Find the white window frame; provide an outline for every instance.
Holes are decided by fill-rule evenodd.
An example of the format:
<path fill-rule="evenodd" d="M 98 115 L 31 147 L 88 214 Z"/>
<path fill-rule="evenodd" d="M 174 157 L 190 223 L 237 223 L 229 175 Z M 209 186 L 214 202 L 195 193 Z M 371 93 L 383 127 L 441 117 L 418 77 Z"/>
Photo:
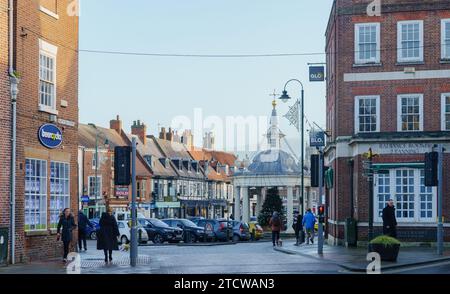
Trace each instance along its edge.
<path fill-rule="evenodd" d="M 421 169 L 417 168 L 412 168 L 414 171 L 414 218 L 400 218 L 396 216 L 398 223 L 431 223 L 435 222 L 437 214 L 437 191 L 436 187 L 432 187 L 432 217 L 430 218 L 426 217 L 422 218 L 420 214 L 421 210 L 421 196 L 420 185 Z M 399 170 L 411 170 L 411 168 L 399 168 L 395 169 L 389 169 L 390 189 L 390 199 L 392 199 L 397 211 L 396 186 L 396 172 Z M 378 180 L 379 174 L 375 174 L 374 185 L 374 222 L 383 222 L 380 212 L 379 214 L 378 187 Z"/>
<path fill-rule="evenodd" d="M 39 110 L 45 112 L 58 115 L 56 108 L 57 102 L 56 104 L 57 98 L 56 96 L 57 92 L 57 55 L 58 47 L 51 44 L 39 38 L 39 54 L 38 58 L 39 62 L 39 66 L 38 70 L 39 76 L 38 90 L 39 96 Z M 41 65 L 40 63 L 41 59 L 41 55 L 53 59 L 53 94 L 51 104 L 51 106 L 47 105 L 41 103 L 40 90 L 40 80 L 41 82 L 40 75 Z"/>
<path fill-rule="evenodd" d="M 447 23 L 450 24 L 450 18 L 448 19 L 442 19 L 441 22 L 441 56 L 442 60 L 450 60 L 450 49 L 447 53 L 446 48 L 446 39 L 448 39 L 450 43 L 450 36 L 446 36 L 445 27 Z"/>
<path fill-rule="evenodd" d="M 380 23 L 356 23 L 355 26 L 354 30 L 355 36 L 355 41 L 354 39 L 355 45 L 354 44 L 355 49 L 355 64 L 360 64 L 379 63 L 381 62 L 380 53 L 381 44 L 380 37 Z M 360 38 L 360 30 L 362 27 L 366 27 L 368 26 L 376 26 L 376 44 L 377 42 L 376 50 L 376 54 L 375 58 L 365 59 L 361 59 L 360 56 L 360 48 L 359 50 L 360 41 L 359 36 Z"/>
<path fill-rule="evenodd" d="M 44 171 L 45 175 L 41 174 L 40 176 L 30 176 L 31 179 L 27 182 L 28 175 L 27 173 L 24 181 L 25 185 L 25 210 L 24 221 L 25 231 L 38 231 L 47 230 L 48 202 L 48 163 L 46 160 L 35 158 L 26 158 L 25 170 L 27 166 L 29 160 L 33 165 L 40 161 L 41 167 L 41 172 Z M 27 221 L 27 217 L 31 218 L 32 216 L 35 220 L 34 226 L 37 224 L 37 227 L 26 227 L 30 226 Z M 36 223 L 37 210 L 39 210 L 39 216 L 40 218 L 39 223 Z M 39 196 L 39 200 L 38 207 L 36 207 L 36 197 Z M 36 186 L 35 186 L 38 181 L 39 185 L 39 190 L 35 192 Z M 42 219 L 46 220 L 42 223 L 40 222 L 41 218 Z"/>
<path fill-rule="evenodd" d="M 355 134 L 362 133 L 373 133 L 380 132 L 380 96 L 378 95 L 365 95 L 360 96 L 355 96 L 354 116 L 354 127 L 355 131 L 354 132 Z M 371 132 L 367 132 L 361 131 L 359 129 L 360 122 L 359 117 L 359 110 L 360 100 L 362 100 L 363 99 L 376 99 L 376 130 Z"/>
<path fill-rule="evenodd" d="M 423 94 L 402 94 L 397 96 L 397 131 L 400 132 L 418 132 L 423 131 L 424 114 L 423 107 Z M 414 97 L 412 96 L 420 98 L 419 99 L 419 130 L 402 130 L 402 118 L 401 120 L 402 114 L 402 106 L 401 102 L 403 98 Z"/>
<path fill-rule="evenodd" d="M 450 113 L 446 113 L 445 108 L 446 110 L 446 101 L 445 101 L 447 97 L 450 97 L 450 93 L 442 93 L 441 96 L 441 130 L 444 131 L 450 131 L 450 129 L 446 129 L 446 114 L 449 114 L 450 116 Z"/>
<path fill-rule="evenodd" d="M 413 62 L 423 62 L 424 60 L 424 53 L 423 55 L 424 49 L 423 51 L 424 45 L 423 20 L 413 20 L 409 21 L 399 21 L 397 24 L 397 61 L 401 63 L 404 62 L 404 63 Z M 419 25 L 419 57 L 410 57 L 410 58 L 402 56 L 402 25 L 412 24 L 416 24 L 418 23 Z"/>
<path fill-rule="evenodd" d="M 102 175 L 97 175 L 97 180 L 99 183 L 98 187 L 99 185 L 98 195 L 94 195 L 94 193 L 91 194 L 90 187 L 91 187 L 90 182 L 91 184 L 91 179 L 94 179 L 95 177 L 95 175 L 91 175 L 93 176 L 88 176 L 88 193 L 90 197 L 94 196 L 96 200 L 97 199 L 101 199 L 102 195 Z M 92 191 L 95 192 L 95 191 L 96 190 Z"/>
<path fill-rule="evenodd" d="M 50 212 L 50 224 L 51 228 L 56 228 L 58 221 L 58 216 L 61 211 L 66 208 L 70 208 L 70 163 L 64 162 L 55 161 L 51 161 L 50 164 Z M 67 176 L 64 174 L 63 176 L 55 177 L 52 174 L 52 164 L 63 166 L 67 171 Z M 52 188 L 52 178 L 55 182 L 57 181 L 61 182 L 62 187 L 66 187 L 61 191 L 56 192 Z M 63 203 L 64 203 L 63 207 L 55 208 L 57 209 L 52 209 L 52 202 L 58 198 L 63 198 Z M 58 214 L 55 220 L 57 222 L 52 222 L 52 214 L 56 210 Z"/>

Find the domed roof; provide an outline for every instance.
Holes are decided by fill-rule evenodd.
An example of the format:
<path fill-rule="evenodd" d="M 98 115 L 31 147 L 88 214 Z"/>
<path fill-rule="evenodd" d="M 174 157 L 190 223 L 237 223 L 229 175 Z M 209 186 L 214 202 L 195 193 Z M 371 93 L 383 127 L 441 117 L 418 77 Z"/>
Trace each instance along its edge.
<path fill-rule="evenodd" d="M 301 170 L 294 157 L 288 153 L 282 150 L 278 149 L 270 149 L 261 152 L 255 155 L 252 162 L 248 167 L 248 172 L 257 175 L 299 175 Z"/>

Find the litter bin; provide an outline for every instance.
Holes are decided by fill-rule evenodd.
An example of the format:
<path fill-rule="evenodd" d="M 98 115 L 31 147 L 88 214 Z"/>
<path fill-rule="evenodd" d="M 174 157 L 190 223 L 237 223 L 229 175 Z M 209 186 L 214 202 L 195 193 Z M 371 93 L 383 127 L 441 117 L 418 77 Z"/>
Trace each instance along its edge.
<path fill-rule="evenodd" d="M 348 247 L 352 247 L 357 246 L 357 224 L 355 219 L 351 218 L 347 218 L 345 222 L 345 245 Z"/>
<path fill-rule="evenodd" d="M 5 265 L 7 265 L 8 261 L 8 247 L 9 239 L 8 237 L 9 233 L 9 229 L 7 228 L 0 228 L 0 266 Z"/>

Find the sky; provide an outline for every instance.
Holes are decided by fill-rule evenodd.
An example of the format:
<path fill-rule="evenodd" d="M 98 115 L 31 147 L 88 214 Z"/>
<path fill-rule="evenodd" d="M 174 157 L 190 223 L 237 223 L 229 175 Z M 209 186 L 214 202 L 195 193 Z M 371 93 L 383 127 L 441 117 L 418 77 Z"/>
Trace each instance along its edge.
<path fill-rule="evenodd" d="M 80 52 L 80 91 L 79 102 L 81 123 L 94 123 L 100 126 L 109 127 L 109 121 L 119 114 L 123 121 L 125 130 L 129 132 L 132 121 L 141 120 L 147 125 L 149 134 L 157 134 L 158 125 L 169 127 L 173 121 L 181 116 L 190 118 L 194 129 L 194 111 L 201 111 L 203 119 L 214 117 L 225 121 L 227 117 L 252 117 L 269 116 L 271 111 L 272 92 L 281 93 L 286 81 L 292 78 L 300 79 L 305 85 L 305 114 L 309 121 L 325 126 L 325 82 L 312 83 L 308 81 L 308 63 L 325 62 L 325 55 L 252 58 L 198 58 L 164 57 L 100 54 Z M 333 0 L 306 1 L 302 0 L 141 0 L 82 0 L 80 18 L 80 49 L 131 52 L 184 54 L 256 54 L 325 52 L 325 31 Z M 288 138 L 299 138 L 298 131 L 280 116 L 280 127 Z M 294 99 L 300 96 L 300 86 L 294 83 L 287 88 Z M 288 104 L 278 103 L 278 112 L 281 116 L 289 110 Z M 224 149 L 222 140 L 218 140 L 217 149 Z M 196 145 L 202 145 L 198 134 L 195 138 Z"/>

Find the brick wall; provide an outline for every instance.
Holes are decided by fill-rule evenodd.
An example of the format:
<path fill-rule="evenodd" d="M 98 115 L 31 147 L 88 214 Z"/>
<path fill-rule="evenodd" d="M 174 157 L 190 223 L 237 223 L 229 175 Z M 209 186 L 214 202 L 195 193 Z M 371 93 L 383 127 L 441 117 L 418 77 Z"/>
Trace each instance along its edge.
<path fill-rule="evenodd" d="M 8 9 L 8 0 L 0 0 L 0 129 L 2 130 L 0 133 L 0 141 L 2 145 L 0 149 L 0 160 L 4 163 L 0 171 L 0 227 L 9 227 L 10 217 L 9 219 L 10 211 L 9 207 L 10 191 L 10 167 L 9 163 L 11 158 L 11 135 L 10 131 L 11 127 L 11 107 L 9 91 L 8 70 Z"/>
<path fill-rule="evenodd" d="M 416 71 L 435 70 L 450 70 L 450 63 L 441 62 L 441 19 L 450 18 L 450 1 L 387 0 L 383 0 L 382 17 L 369 17 L 366 13 L 367 4 L 373 2 L 368 0 L 336 0 L 330 18 L 326 36 L 327 64 L 328 70 L 327 93 L 327 126 L 332 132 L 332 143 L 353 136 L 355 132 L 354 127 L 355 115 L 354 110 L 355 96 L 364 95 L 380 95 L 380 131 L 393 134 L 397 131 L 397 96 L 401 94 L 423 94 L 424 132 L 434 132 L 440 136 L 447 136 L 441 129 L 441 93 L 450 92 L 450 79 L 428 79 L 357 82 L 344 82 L 344 73 L 403 72 L 405 67 L 414 67 Z M 363 152 L 357 142 L 369 144 L 374 142 L 362 140 L 344 147 L 340 146 L 341 150 L 331 149 L 337 157 L 331 165 L 335 171 L 335 187 L 328 192 L 329 208 L 328 212 L 331 220 L 339 225 L 330 224 L 329 231 L 331 235 L 343 239 L 344 235 L 342 222 L 350 215 L 350 181 L 348 160 L 354 159 L 354 192 L 355 218 L 361 222 L 368 222 L 368 181 L 362 174 L 363 170 L 361 152 Z M 397 63 L 397 22 L 404 20 L 424 20 L 424 62 L 410 65 Z M 354 46 L 355 38 L 355 23 L 376 22 L 381 23 L 381 50 L 380 55 L 381 65 L 355 66 Z M 444 164 L 444 218 L 450 217 L 449 167 L 450 163 L 449 154 L 446 154 Z M 396 154 L 388 154 L 376 159 L 381 162 L 412 162 L 423 161 L 423 154 L 400 155 Z M 360 238 L 366 238 L 365 232 L 367 228 L 363 228 L 359 234 Z M 426 138 L 419 142 L 431 143 L 434 139 Z M 450 239 L 450 231 L 445 228 L 446 238 Z M 347 158 L 342 148 L 350 150 Z M 382 134 L 377 140 L 383 140 Z M 358 155 L 352 154 L 355 150 Z"/>
<path fill-rule="evenodd" d="M 76 215 L 78 204 L 77 158 L 78 138 L 78 52 L 78 18 L 67 15 L 66 10 L 69 0 L 57 0 L 57 9 L 58 19 L 39 10 L 39 3 L 31 0 L 27 4 L 21 3 L 16 13 L 15 67 L 22 75 L 18 100 L 17 185 L 17 233 L 18 245 L 16 256 L 19 261 L 26 261 L 54 257 L 60 254 L 60 244 L 56 245 L 54 233 L 49 230 L 32 234 L 24 232 L 24 208 L 25 158 L 31 154 L 48 161 L 48 170 L 46 174 L 50 175 L 50 160 L 60 160 L 70 163 L 70 205 Z M 56 67 L 56 109 L 59 113 L 58 118 L 71 121 L 75 123 L 74 127 L 57 124 L 63 131 L 63 142 L 61 146 L 54 150 L 47 149 L 38 142 L 37 131 L 41 125 L 50 121 L 50 114 L 38 111 L 39 97 L 39 38 L 58 47 Z M 47 194 L 47 208 L 50 204 L 50 195 Z M 67 108 L 61 105 L 62 100 L 67 101 Z M 46 190 L 50 191 L 49 183 Z M 49 213 L 47 213 L 48 222 L 49 224 Z"/>

